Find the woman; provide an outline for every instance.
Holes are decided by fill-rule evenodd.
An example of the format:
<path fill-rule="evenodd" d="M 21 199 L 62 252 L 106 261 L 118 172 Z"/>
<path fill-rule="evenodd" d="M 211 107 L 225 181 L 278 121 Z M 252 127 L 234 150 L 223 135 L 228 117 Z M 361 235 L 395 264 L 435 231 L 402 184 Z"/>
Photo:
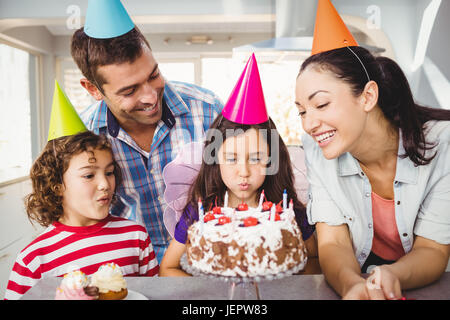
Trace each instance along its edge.
<path fill-rule="evenodd" d="M 424 107 L 415 103 L 406 78 L 398 65 L 389 58 L 372 56 L 370 52 L 358 46 L 344 47 L 311 55 L 302 65 L 296 83 L 296 102 L 306 134 L 303 138 L 310 190 L 307 212 L 310 223 L 316 223 L 320 264 L 328 282 L 345 299 L 401 299 L 401 290 L 427 285 L 440 277 L 445 270 L 449 259 L 450 227 L 450 124 L 450 111 Z M 374 266 L 380 266 L 375 269 L 375 284 L 369 286 L 361 274 L 369 271 Z"/>

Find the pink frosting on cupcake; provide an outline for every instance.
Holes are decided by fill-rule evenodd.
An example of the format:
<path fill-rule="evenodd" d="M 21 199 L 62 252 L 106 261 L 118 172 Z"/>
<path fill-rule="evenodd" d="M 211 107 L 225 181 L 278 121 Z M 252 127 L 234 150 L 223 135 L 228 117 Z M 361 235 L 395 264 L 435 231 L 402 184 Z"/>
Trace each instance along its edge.
<path fill-rule="evenodd" d="M 98 289 L 93 287 L 89 287 L 89 281 L 86 275 L 80 270 L 76 270 L 68 273 L 64 277 L 62 281 L 60 286 L 56 289 L 55 300 L 93 300 L 98 298 Z M 91 293 L 89 296 L 87 292 Z M 94 288 L 96 290 L 90 290 Z"/>
<path fill-rule="evenodd" d="M 63 285 L 59 286 L 56 290 L 55 300 L 93 300 L 98 298 L 94 296 L 90 296 L 85 293 L 84 288 L 80 288 L 74 289 L 68 288 Z"/>

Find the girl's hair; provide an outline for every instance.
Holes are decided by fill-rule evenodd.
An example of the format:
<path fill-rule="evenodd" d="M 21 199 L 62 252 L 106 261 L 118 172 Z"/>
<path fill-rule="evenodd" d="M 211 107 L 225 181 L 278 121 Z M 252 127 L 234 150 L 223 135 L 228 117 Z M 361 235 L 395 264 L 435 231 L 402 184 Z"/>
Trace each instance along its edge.
<path fill-rule="evenodd" d="M 59 219 L 63 214 L 62 200 L 63 182 L 62 178 L 69 166 L 69 163 L 72 157 L 86 151 L 97 150 L 107 150 L 113 153 L 110 144 L 104 135 L 97 135 L 89 131 L 86 131 L 75 135 L 58 138 L 48 142 L 43 151 L 33 164 L 30 171 L 30 176 L 32 183 L 33 191 L 25 199 L 25 205 L 28 217 L 32 222 L 33 220 L 44 226 L 48 226 Z M 113 158 L 114 171 L 116 186 L 114 191 L 116 191 L 122 180 L 121 172 L 119 167 Z"/>
<path fill-rule="evenodd" d="M 313 55 L 304 61 L 300 69 L 299 75 L 309 66 L 332 72 L 337 78 L 341 79 L 349 84 L 355 97 L 359 96 L 363 91 L 368 81 L 367 76 L 361 63 L 364 65 L 371 80 L 376 82 L 379 89 L 378 104 L 387 120 L 396 128 L 401 129 L 403 145 L 406 153 L 400 156 L 409 158 L 416 165 L 426 165 L 434 158 L 435 154 L 428 157 L 425 155 L 426 151 L 434 148 L 436 144 L 425 141 L 424 124 L 430 120 L 450 120 L 450 110 L 446 110 L 422 106 L 414 102 L 411 90 L 406 77 L 397 63 L 386 57 L 374 57 L 368 50 L 354 45 L 351 49 L 354 54 L 347 47 L 328 51 Z M 358 56 L 361 62 L 357 61 Z"/>
<path fill-rule="evenodd" d="M 267 144 L 269 148 L 269 156 L 270 160 L 267 166 L 275 165 L 279 169 L 272 175 L 266 175 L 264 182 L 258 191 L 264 190 L 265 197 L 269 201 L 276 203 L 282 200 L 283 192 L 285 188 L 289 198 L 293 200 L 294 207 L 298 224 L 301 225 L 301 218 L 305 213 L 305 208 L 302 203 L 298 200 L 294 184 L 294 180 L 293 171 L 288 150 L 282 139 L 276 130 L 276 126 L 271 119 L 261 124 L 251 125 L 245 125 L 232 122 L 224 118 L 221 113 L 212 123 L 206 139 L 203 153 L 203 161 L 198 175 L 190 189 L 189 194 L 189 201 L 183 213 L 190 226 L 193 221 L 187 213 L 187 208 L 190 204 L 196 211 L 198 200 L 201 196 L 203 206 L 206 211 L 215 206 L 223 206 L 224 202 L 224 196 L 227 189 L 221 177 L 217 151 L 221 148 L 212 136 L 214 129 L 219 130 L 222 137 L 222 144 L 228 136 L 238 135 L 248 130 L 253 128 L 257 130 L 261 129 L 266 130 L 267 134 L 263 135 L 267 140 Z M 273 144 L 278 146 L 280 150 L 271 150 L 272 145 L 271 140 L 274 136 L 279 141 Z M 211 155 L 214 159 L 210 165 L 204 161 Z M 215 143 L 214 149 L 207 147 Z M 278 152 L 278 157 L 273 156 L 275 152 Z M 271 131 L 277 134 L 272 137 Z M 278 160 L 278 164 L 271 163 Z"/>

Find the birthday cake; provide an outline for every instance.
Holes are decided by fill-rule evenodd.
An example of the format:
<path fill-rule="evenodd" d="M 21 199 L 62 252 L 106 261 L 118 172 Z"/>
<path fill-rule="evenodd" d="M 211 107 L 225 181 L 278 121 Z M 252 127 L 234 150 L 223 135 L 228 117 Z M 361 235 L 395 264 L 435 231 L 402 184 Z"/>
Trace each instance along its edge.
<path fill-rule="evenodd" d="M 236 277 L 251 277 L 273 275 L 293 269 L 302 270 L 307 260 L 306 249 L 302 239 L 301 232 L 296 222 L 292 204 L 284 210 L 279 206 L 266 201 L 263 206 L 256 208 L 249 208 L 244 204 L 235 209 L 227 207 L 216 207 L 204 214 L 203 221 L 199 220 L 191 225 L 188 230 L 188 237 L 186 245 L 187 251 L 187 260 L 190 265 L 199 271 L 209 274 Z"/>

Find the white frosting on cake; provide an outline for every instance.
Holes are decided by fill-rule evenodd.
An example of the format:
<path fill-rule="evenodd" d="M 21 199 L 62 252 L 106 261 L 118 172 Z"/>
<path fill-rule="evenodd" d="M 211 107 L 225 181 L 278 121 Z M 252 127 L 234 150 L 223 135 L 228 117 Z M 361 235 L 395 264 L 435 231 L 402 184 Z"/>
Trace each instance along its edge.
<path fill-rule="evenodd" d="M 280 221 L 270 221 L 270 211 L 261 212 L 260 208 L 250 208 L 246 211 L 235 211 L 230 208 L 220 208 L 225 213 L 215 215 L 216 219 L 204 222 L 202 228 L 200 222 L 196 222 L 190 226 L 188 231 L 187 252 L 188 262 L 197 269 L 203 272 L 225 276 L 233 276 L 250 277 L 275 274 L 289 270 L 306 261 L 307 257 L 305 248 L 298 225 L 295 220 L 295 215 L 292 209 L 288 209 L 279 215 Z M 255 217 L 259 224 L 245 227 L 243 220 L 248 217 Z M 231 222 L 222 225 L 218 225 L 218 219 L 222 216 L 231 217 Z"/>

